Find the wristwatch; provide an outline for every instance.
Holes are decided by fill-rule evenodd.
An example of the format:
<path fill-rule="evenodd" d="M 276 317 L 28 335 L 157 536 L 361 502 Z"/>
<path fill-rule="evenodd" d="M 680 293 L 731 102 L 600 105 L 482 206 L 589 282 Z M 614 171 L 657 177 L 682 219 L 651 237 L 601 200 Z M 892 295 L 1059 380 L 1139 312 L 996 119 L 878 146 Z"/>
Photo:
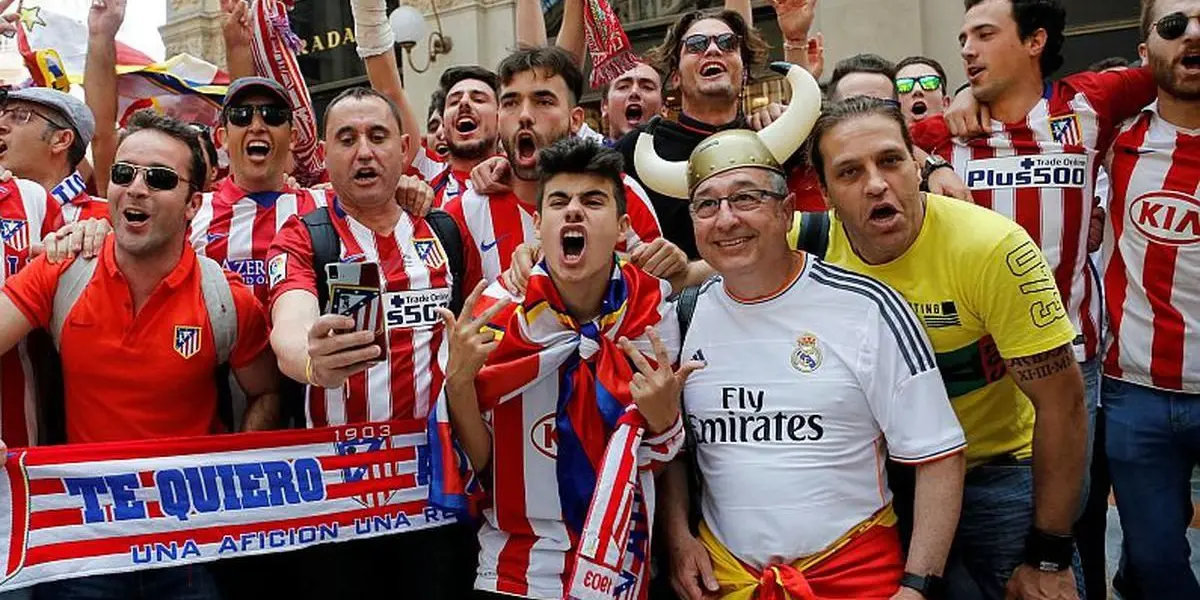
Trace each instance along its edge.
<path fill-rule="evenodd" d="M 1025 563 L 1043 572 L 1058 572 L 1070 568 L 1075 550 L 1073 536 L 1044 532 L 1035 528 L 1031 529 L 1026 539 L 1024 558 Z"/>
<path fill-rule="evenodd" d="M 932 173 L 938 169 L 947 168 L 953 168 L 953 166 L 945 159 L 935 154 L 929 154 L 921 170 L 921 177 L 923 182 L 928 180 Z"/>
<path fill-rule="evenodd" d="M 927 600 L 944 600 L 946 597 L 946 586 L 944 580 L 940 577 L 932 574 L 924 575 L 919 575 L 905 571 L 900 581 L 900 587 L 910 588 L 921 594 Z"/>

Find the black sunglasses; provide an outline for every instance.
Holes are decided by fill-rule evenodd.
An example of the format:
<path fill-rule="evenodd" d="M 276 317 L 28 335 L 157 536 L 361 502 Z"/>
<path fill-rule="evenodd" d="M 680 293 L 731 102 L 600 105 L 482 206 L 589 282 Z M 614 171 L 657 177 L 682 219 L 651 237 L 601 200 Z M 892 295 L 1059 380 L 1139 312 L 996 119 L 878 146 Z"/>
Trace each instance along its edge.
<path fill-rule="evenodd" d="M 135 165 L 127 162 L 117 162 L 112 165 L 110 172 L 110 181 L 114 184 L 124 186 L 132 184 L 136 177 L 138 172 L 142 172 L 146 185 L 154 190 L 167 191 L 175 189 L 181 181 L 188 182 L 175 171 L 168 167 Z"/>
<path fill-rule="evenodd" d="M 723 33 L 715 35 L 695 34 L 686 37 L 683 41 L 684 48 L 688 53 L 695 54 L 700 54 L 705 52 L 714 41 L 721 52 L 731 52 L 737 50 L 739 43 L 739 36 L 733 33 Z"/>
<path fill-rule="evenodd" d="M 1164 16 L 1154 24 L 1154 28 L 1162 39 L 1169 41 L 1174 40 L 1182 36 L 1186 31 L 1189 21 L 1193 18 L 1200 18 L 1200 16 L 1194 17 L 1190 17 L 1182 12 L 1176 12 Z"/>
<path fill-rule="evenodd" d="M 255 111 L 259 114 L 265 124 L 272 127 L 278 127 L 292 120 L 292 112 L 290 108 L 273 105 L 238 105 L 227 107 L 224 112 L 228 122 L 239 127 L 245 127 L 251 124 Z"/>

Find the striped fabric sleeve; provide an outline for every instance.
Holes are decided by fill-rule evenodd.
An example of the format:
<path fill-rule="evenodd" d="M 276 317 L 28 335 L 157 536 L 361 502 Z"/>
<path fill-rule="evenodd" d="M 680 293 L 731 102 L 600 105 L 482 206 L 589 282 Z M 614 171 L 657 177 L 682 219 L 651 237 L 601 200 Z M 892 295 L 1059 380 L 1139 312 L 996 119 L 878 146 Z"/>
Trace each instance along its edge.
<path fill-rule="evenodd" d="M 656 471 L 660 470 L 675 457 L 683 446 L 685 435 L 682 416 L 681 414 L 666 431 L 656 435 L 650 435 L 648 431 L 642 440 L 638 452 L 638 465 L 639 469 Z"/>

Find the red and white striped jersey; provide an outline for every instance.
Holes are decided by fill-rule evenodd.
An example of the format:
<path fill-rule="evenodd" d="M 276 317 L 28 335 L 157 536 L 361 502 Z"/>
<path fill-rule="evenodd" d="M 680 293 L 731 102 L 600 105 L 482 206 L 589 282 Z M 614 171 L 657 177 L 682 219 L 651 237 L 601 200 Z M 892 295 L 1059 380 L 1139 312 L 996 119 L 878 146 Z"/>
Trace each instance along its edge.
<path fill-rule="evenodd" d="M 28 264 L 31 243 L 39 242 L 54 229 L 61 216 L 60 208 L 40 184 L 27 180 L 13 178 L 0 184 L 0 253 L 4 267 L 0 272 L 0 282 L 5 282 Z M 17 346 L 0 356 L 0 439 L 11 448 L 37 445 L 36 385 L 26 341 L 22 340 Z"/>
<path fill-rule="evenodd" d="M 1095 179 L 1102 152 L 1108 147 L 1119 123 L 1132 116 L 1154 98 L 1156 87 L 1148 68 L 1098 73 L 1079 73 L 1048 84 L 1042 97 L 1022 122 L 1013 123 L 992 122 L 989 136 L 967 140 L 952 138 L 941 115 L 913 125 L 914 142 L 925 150 L 949 160 L 971 190 L 975 203 L 1009 217 L 1023 227 L 1040 247 L 1053 273 L 1070 318 L 1079 336 L 1075 349 L 1078 360 L 1094 357 L 1099 351 L 1098 325 L 1091 319 L 1089 307 L 1097 294 L 1092 281 L 1086 274 L 1086 241 Z"/>
<path fill-rule="evenodd" d="M 442 208 L 456 220 L 463 235 L 466 272 L 463 290 L 470 290 L 482 279 L 492 282 L 509 267 L 512 256 L 518 245 L 535 240 L 533 221 L 534 207 L 524 203 L 512 192 L 499 195 L 482 195 L 469 186 L 460 197 L 449 202 Z M 662 237 L 662 230 L 652 204 L 643 188 L 633 178 L 623 174 L 627 208 L 630 224 L 626 238 L 619 243 L 617 250 L 621 252 L 631 251 L 639 245 Z"/>
<path fill-rule="evenodd" d="M 308 425 L 314 427 L 426 417 L 442 386 L 447 349 L 443 342 L 443 322 L 430 305 L 448 306 L 451 284 L 447 255 L 436 235 L 423 219 L 413 220 L 407 212 L 402 213 L 391 235 L 379 235 L 346 214 L 336 199 L 331 199 L 330 219 L 341 241 L 340 256 L 342 262 L 378 262 L 384 282 L 383 308 L 387 329 L 387 354 L 385 360 L 352 377 L 340 389 L 307 388 Z M 311 239 L 303 222 L 295 216 L 286 221 L 269 251 L 270 295 L 269 307 L 284 293 L 295 288 L 317 295 Z"/>
<path fill-rule="evenodd" d="M 1104 279 L 1111 334 L 1105 356 L 1105 375 L 1165 390 L 1200 393 L 1200 131 L 1180 129 L 1159 117 L 1156 102 L 1122 126 L 1107 157 L 1112 189 L 1103 248 Z"/>
<path fill-rule="evenodd" d="M 468 189 L 470 178 L 470 173 L 461 171 L 448 167 L 441 172 L 428 182 L 433 189 L 435 194 L 433 208 L 443 208 L 446 203 L 459 197 Z"/>
<path fill-rule="evenodd" d="M 287 220 L 294 215 L 302 216 L 326 204 L 326 190 L 286 188 L 282 191 L 247 193 L 240 188 L 229 177 L 219 182 L 214 192 L 204 194 L 201 207 L 191 222 L 190 239 L 192 246 L 198 254 L 214 259 L 227 269 L 240 275 L 244 283 L 252 288 L 260 302 L 266 303 L 269 294 L 266 264 L 267 253 L 272 241 Z"/>
<path fill-rule="evenodd" d="M 54 224 L 56 227 L 89 219 L 101 219 L 110 220 L 108 203 L 107 199 L 95 197 L 87 193 L 85 181 L 79 172 L 75 171 L 52 189 L 48 193 L 59 205 L 61 212 L 61 220 Z"/>
<path fill-rule="evenodd" d="M 438 157 L 433 151 L 422 145 L 419 149 L 408 170 L 409 174 L 414 174 L 420 177 L 425 182 L 431 182 L 441 173 L 449 168 L 449 163 Z"/>

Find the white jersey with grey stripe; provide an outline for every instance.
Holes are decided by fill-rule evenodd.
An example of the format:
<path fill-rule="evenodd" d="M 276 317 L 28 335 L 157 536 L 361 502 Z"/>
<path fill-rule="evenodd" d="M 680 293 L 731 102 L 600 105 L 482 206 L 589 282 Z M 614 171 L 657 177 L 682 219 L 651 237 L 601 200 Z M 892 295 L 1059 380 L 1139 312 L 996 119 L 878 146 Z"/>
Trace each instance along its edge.
<path fill-rule="evenodd" d="M 904 463 L 923 463 L 951 455 L 965 448 L 964 435 L 952 410 L 928 339 L 910 308 L 894 290 L 877 280 L 836 268 L 805 254 L 803 268 L 791 283 L 771 296 L 750 301 L 730 295 L 719 276 L 710 281 L 699 297 L 680 357 L 704 360 L 707 366 L 690 377 L 683 392 L 685 409 L 705 487 L 701 500 L 702 515 L 718 539 L 741 560 L 758 568 L 779 559 L 786 563 L 821 550 L 887 506 L 891 500 L 883 465 L 887 456 Z"/>

